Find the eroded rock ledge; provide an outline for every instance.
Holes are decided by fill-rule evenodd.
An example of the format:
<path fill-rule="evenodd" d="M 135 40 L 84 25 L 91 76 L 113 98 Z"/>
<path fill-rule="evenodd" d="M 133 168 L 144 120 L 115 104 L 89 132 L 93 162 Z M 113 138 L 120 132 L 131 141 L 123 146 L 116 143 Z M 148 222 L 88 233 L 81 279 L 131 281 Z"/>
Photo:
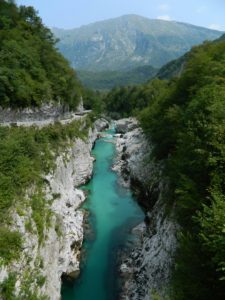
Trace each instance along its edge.
<path fill-rule="evenodd" d="M 151 148 L 137 122 L 134 118 L 120 120 L 116 122 L 117 134 L 117 140 L 116 144 L 118 156 L 115 164 L 113 168 L 121 174 L 124 179 L 124 183 L 130 186 L 137 195 L 138 200 L 146 209 L 146 221 L 133 229 L 133 234 L 137 237 L 136 242 L 130 253 L 123 254 L 120 270 L 122 281 L 122 288 L 121 299 L 132 300 L 150 300 L 155 292 L 158 294 L 165 295 L 173 264 L 173 255 L 177 245 L 176 234 L 178 227 L 176 223 L 173 219 L 173 211 L 169 214 L 165 212 L 165 205 L 162 200 L 162 193 L 167 187 L 167 183 L 162 178 L 162 170 L 163 166 L 150 159 Z"/>

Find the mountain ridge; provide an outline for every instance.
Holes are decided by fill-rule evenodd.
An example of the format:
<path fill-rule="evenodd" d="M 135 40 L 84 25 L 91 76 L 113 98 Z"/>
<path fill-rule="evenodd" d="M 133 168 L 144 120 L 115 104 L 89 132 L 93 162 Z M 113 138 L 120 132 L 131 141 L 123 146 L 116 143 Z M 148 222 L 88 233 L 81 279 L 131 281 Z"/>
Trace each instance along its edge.
<path fill-rule="evenodd" d="M 127 15 L 93 23 L 73 29 L 63 29 L 53 28 L 52 30 L 56 37 L 60 39 L 57 45 L 62 54 L 71 62 L 72 67 L 78 70 L 99 71 L 111 71 L 126 70 L 145 65 L 150 65 L 155 68 L 159 68 L 170 61 L 177 58 L 187 52 L 193 46 L 201 43 L 205 40 L 212 40 L 218 38 L 224 33 L 222 32 L 176 21 L 169 21 L 150 19 L 136 15 Z"/>
<path fill-rule="evenodd" d="M 224 31 L 213 29 L 212 29 L 202 26 L 184 22 L 173 20 L 165 20 L 159 19 L 149 18 L 135 14 L 125 14 L 127 15 L 122 15 L 118 17 L 100 20 L 98 21 L 94 21 L 90 23 L 82 25 L 77 27 L 69 28 L 63 28 L 57 27 L 55 26 L 51 27 L 51 30 L 67 31 L 71 31 L 85 28 L 91 26 L 99 24 L 104 22 L 108 22 L 125 18 L 138 18 L 153 21 L 170 22 L 172 23 L 183 24 L 191 26 L 200 28 L 205 29 L 216 32 L 221 32 L 221 36 L 225 31 Z"/>

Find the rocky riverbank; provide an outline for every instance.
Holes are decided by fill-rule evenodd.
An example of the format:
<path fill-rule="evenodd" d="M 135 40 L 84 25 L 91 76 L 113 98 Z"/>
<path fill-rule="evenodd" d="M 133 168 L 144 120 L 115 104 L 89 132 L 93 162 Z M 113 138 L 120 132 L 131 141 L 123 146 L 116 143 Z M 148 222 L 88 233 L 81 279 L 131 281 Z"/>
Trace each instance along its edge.
<path fill-rule="evenodd" d="M 120 271 L 122 280 L 122 288 L 121 299 L 132 300 L 152 300 L 154 294 L 165 295 L 173 266 L 173 256 L 177 245 L 176 234 L 178 227 L 176 223 L 173 219 L 173 209 L 170 213 L 166 212 L 165 205 L 162 200 L 162 193 L 167 189 L 167 183 L 162 177 L 162 170 L 163 166 L 150 159 L 151 148 L 143 133 L 135 119 L 130 118 L 117 121 L 116 125 L 117 137 L 116 145 L 118 155 L 113 168 L 121 174 L 124 180 L 124 184 L 128 185 L 136 194 L 139 201 L 146 208 L 146 221 L 133 229 L 133 233 L 136 237 L 136 241 L 130 252 L 122 254 L 122 262 L 120 267 Z"/>
<path fill-rule="evenodd" d="M 85 195 L 78 187 L 91 178 L 94 158 L 91 155 L 91 150 L 99 132 L 108 126 L 108 122 L 101 118 L 95 122 L 93 127 L 89 129 L 88 138 L 84 140 L 77 138 L 71 141 L 71 147 L 67 148 L 57 157 L 55 169 L 43 179 L 46 181 L 44 193 L 51 212 L 51 225 L 45 229 L 44 236 L 44 241 L 40 242 L 36 225 L 32 218 L 32 208 L 28 207 L 23 213 L 13 212 L 13 228 L 23 234 L 23 251 L 20 260 L 0 269 L 0 284 L 7 278 L 9 273 L 15 272 L 19 275 L 16 282 L 16 295 L 21 291 L 22 285 L 26 282 L 37 277 L 28 288 L 31 290 L 35 287 L 38 299 L 41 299 L 42 295 L 47 295 L 50 300 L 55 300 L 60 299 L 61 277 L 65 275 L 75 277 L 79 274 L 80 254 L 83 238 L 83 229 L 84 213 L 80 206 L 85 199 Z M 27 227 L 28 221 L 32 228 L 32 231 Z"/>

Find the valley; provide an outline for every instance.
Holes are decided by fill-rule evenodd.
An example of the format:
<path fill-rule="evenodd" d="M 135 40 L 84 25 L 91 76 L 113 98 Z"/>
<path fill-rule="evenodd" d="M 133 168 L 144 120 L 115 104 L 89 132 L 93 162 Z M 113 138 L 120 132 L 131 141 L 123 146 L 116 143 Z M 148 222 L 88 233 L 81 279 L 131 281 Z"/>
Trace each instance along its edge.
<path fill-rule="evenodd" d="M 79 77 L 84 85 L 90 88 L 102 90 L 112 88 L 116 86 L 142 83 L 151 79 L 160 68 L 170 61 L 176 59 L 184 54 L 194 46 L 199 44 L 206 40 L 213 40 L 221 36 L 221 32 L 178 22 L 173 21 L 153 20 L 136 15 L 126 15 L 118 18 L 107 20 L 73 29 L 69 30 L 65 30 L 53 27 L 52 31 L 59 40 L 57 46 L 62 54 L 69 60 L 72 67 L 76 69 Z"/>
<path fill-rule="evenodd" d="M 10 0 L 0 0 L 0 300 L 108 300 L 224 300 L 225 260 L 224 234 L 225 214 L 225 63 L 225 34 L 214 24 L 211 29 L 174 21 L 168 16 L 152 19 L 133 14 L 129 14 L 69 30 L 54 28 L 50 30 L 33 7 L 20 5 Z M 170 7 L 162 5 L 155 10 L 170 11 Z"/>

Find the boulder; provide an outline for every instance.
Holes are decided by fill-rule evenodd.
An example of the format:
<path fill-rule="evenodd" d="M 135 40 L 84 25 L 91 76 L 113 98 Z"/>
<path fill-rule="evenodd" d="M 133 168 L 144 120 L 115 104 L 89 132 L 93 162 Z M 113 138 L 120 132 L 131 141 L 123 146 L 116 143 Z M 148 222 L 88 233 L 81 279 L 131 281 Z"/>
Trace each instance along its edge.
<path fill-rule="evenodd" d="M 134 129 L 138 127 L 138 121 L 134 118 L 124 118 L 126 119 L 121 119 L 117 121 L 116 122 L 116 132 L 119 133 L 123 133 L 123 134 L 133 130 Z"/>

